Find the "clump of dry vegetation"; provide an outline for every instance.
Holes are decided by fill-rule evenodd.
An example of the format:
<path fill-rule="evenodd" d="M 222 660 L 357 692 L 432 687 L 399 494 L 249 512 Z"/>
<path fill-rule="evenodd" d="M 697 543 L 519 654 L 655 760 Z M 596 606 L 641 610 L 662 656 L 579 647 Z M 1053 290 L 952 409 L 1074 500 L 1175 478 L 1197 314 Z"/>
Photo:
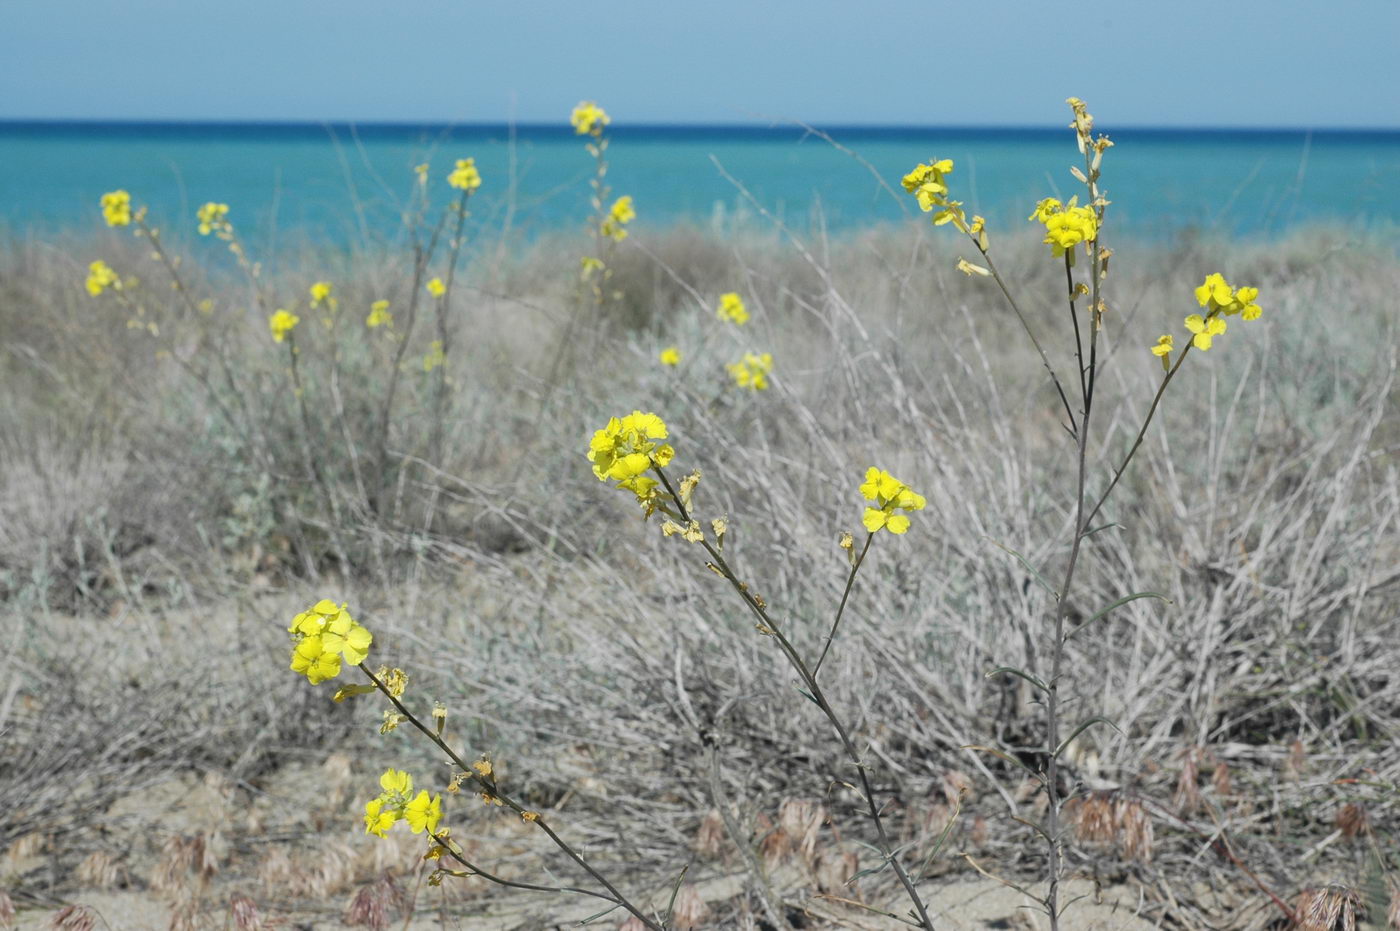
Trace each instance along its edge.
<path fill-rule="evenodd" d="M 324 592 L 350 601 L 422 695 L 448 704 L 462 753 L 487 752 L 517 798 L 566 819 L 572 842 L 669 912 L 675 928 L 868 926 L 899 903 L 895 879 L 880 866 L 852 771 L 815 724 L 797 678 L 684 544 L 643 530 L 589 472 L 580 450 L 601 417 L 618 410 L 662 408 L 718 510 L 734 518 L 725 553 L 737 553 L 801 649 L 819 651 L 848 570 L 837 534 L 860 526 L 850 487 L 876 461 L 924 491 L 923 530 L 871 555 L 822 684 L 872 757 L 885 820 L 937 916 L 940 889 L 979 875 L 1025 885 L 1046 874 L 1046 850 L 1032 832 L 1048 802 L 1026 770 L 1044 764 L 1045 718 L 1026 679 L 986 674 L 999 666 L 1035 669 L 1051 599 L 1035 568 L 1062 564 L 1074 466 L 1040 362 L 981 280 L 956 273 L 957 250 L 922 228 L 888 228 L 828 241 L 771 233 L 639 232 L 609 248 L 606 288 L 579 287 L 576 244 L 560 237 L 508 249 L 467 236 L 441 319 L 451 351 L 446 372 L 422 371 L 437 325 L 398 341 L 360 323 L 377 299 L 401 314 L 435 271 L 417 252 L 281 254 L 252 280 L 200 241 L 164 243 L 183 273 L 183 293 L 170 292 L 147 244 L 106 236 L 8 243 L 0 256 L 0 379 L 0 631 L 11 659 L 0 685 L 0 789 L 11 804 L 0 826 L 0 904 L 54 911 L 53 927 L 93 926 L 85 894 L 115 888 L 160 901 L 172 928 L 220 919 L 247 929 L 296 913 L 375 929 L 415 915 L 469 914 L 484 927 L 536 927 L 599 910 L 527 893 L 511 907 L 480 877 L 430 888 L 415 838 L 363 836 L 363 790 L 387 764 L 448 776 L 401 731 L 378 736 L 379 709 L 326 702 L 286 673 L 286 619 Z M 1395 337 L 1400 261 L 1388 240 L 1317 228 L 1268 244 L 1118 242 L 1099 378 L 1122 403 L 1103 410 L 1089 461 L 1102 479 L 1132 440 L 1159 376 L 1143 347 L 1192 303 L 1188 286 L 1219 267 L 1268 289 L 1270 326 L 1189 368 L 1106 511 L 1065 616 L 1075 626 L 1131 591 L 1165 595 L 1124 604 L 1089 638 L 1067 642 L 1062 703 L 1114 725 L 1077 734 L 1062 758 L 1067 876 L 1130 887 L 1138 915 L 1163 927 L 1340 928 L 1397 921 L 1400 525 Z M 453 833 L 471 860 L 514 883 L 568 874 L 569 863 L 518 823 L 466 797 L 450 800 Z M 1033 235 L 1001 239 L 1001 273 L 1019 282 L 1033 326 L 1060 331 L 1062 274 Z M 302 308 L 299 396 L 263 313 L 332 280 L 340 317 L 325 329 Z M 82 289 L 89 261 L 120 267 L 158 334 Z M 771 391 L 733 391 L 723 366 L 757 347 L 775 359 Z M 720 293 L 742 291 L 754 318 L 739 336 L 711 325 Z M 655 361 L 671 343 L 686 350 L 679 367 Z M 308 425 L 297 398 L 320 405 Z"/>

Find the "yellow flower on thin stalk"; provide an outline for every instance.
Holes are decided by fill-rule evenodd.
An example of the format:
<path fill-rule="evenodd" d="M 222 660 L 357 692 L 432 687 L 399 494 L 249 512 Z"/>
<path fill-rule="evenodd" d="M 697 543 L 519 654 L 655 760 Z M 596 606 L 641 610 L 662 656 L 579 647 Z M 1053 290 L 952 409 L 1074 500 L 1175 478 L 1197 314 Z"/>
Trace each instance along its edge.
<path fill-rule="evenodd" d="M 577 135 L 590 135 L 596 137 L 601 135 L 604 127 L 610 123 L 610 117 L 595 101 L 582 101 L 574 109 L 571 114 L 571 123 Z"/>
<path fill-rule="evenodd" d="M 881 529 L 885 529 L 894 534 L 903 534 L 909 529 L 910 521 L 906 513 L 897 513 L 924 509 L 926 502 L 924 497 L 914 492 L 904 483 L 886 471 L 872 467 L 867 470 L 864 483 L 858 488 L 863 497 L 875 505 L 865 507 L 862 522 L 868 532 L 874 533 Z"/>
<path fill-rule="evenodd" d="M 299 317 L 284 309 L 279 309 L 269 317 L 269 325 L 274 341 L 280 343 L 291 333 L 300 321 Z"/>
<path fill-rule="evenodd" d="M 317 281 L 309 289 L 312 307 L 318 307 L 325 306 L 332 311 L 338 306 L 338 301 L 333 295 L 333 285 L 326 281 Z"/>
<path fill-rule="evenodd" d="M 393 317 L 389 310 L 390 302 L 385 300 L 372 301 L 369 314 L 366 319 L 366 325 L 370 328 L 376 328 L 380 326 L 392 327 Z"/>
<path fill-rule="evenodd" d="M 1092 208 L 1077 206 L 1077 196 L 1064 205 L 1054 198 L 1046 198 L 1039 202 L 1028 220 L 1042 223 L 1047 230 L 1043 242 L 1052 246 L 1054 256 L 1060 257 L 1080 243 L 1090 243 L 1097 239 L 1098 217 Z"/>
<path fill-rule="evenodd" d="M 90 296 L 96 297 L 110 287 L 116 290 L 120 290 L 122 286 L 120 278 L 116 272 L 102 260 L 96 260 L 90 264 L 86 285 L 87 290 Z"/>
<path fill-rule="evenodd" d="M 677 366 L 681 360 L 681 354 L 677 346 L 673 345 L 662 350 L 658 358 L 662 364 L 668 366 Z"/>
<path fill-rule="evenodd" d="M 446 285 L 440 277 L 434 277 L 426 283 L 425 288 L 433 297 L 442 297 L 446 292 Z"/>
<path fill-rule="evenodd" d="M 203 237 L 213 233 L 221 233 L 232 228 L 227 219 L 229 205 L 225 203 L 208 202 L 199 208 L 196 215 L 198 223 L 198 231 Z"/>
<path fill-rule="evenodd" d="M 1217 316 L 1205 318 L 1198 314 L 1193 314 L 1185 318 L 1185 326 L 1194 335 L 1192 340 L 1194 347 L 1201 351 L 1208 351 L 1212 346 L 1213 337 L 1225 333 L 1227 329 L 1227 322 Z"/>
<path fill-rule="evenodd" d="M 756 353 L 746 353 L 740 361 L 725 366 L 738 388 L 746 388 L 757 392 L 766 390 L 769 386 L 768 377 L 772 370 L 773 362 L 771 353 L 754 354 Z"/>
<path fill-rule="evenodd" d="M 454 170 L 449 174 L 447 181 L 450 187 L 464 191 L 471 191 L 480 187 L 482 182 L 481 177 L 474 163 L 474 158 L 457 159 Z"/>
<path fill-rule="evenodd" d="M 720 304 L 717 310 L 717 315 L 720 320 L 728 321 L 740 326 L 744 325 L 751 317 L 742 299 L 738 293 L 730 292 L 721 295 Z"/>
<path fill-rule="evenodd" d="M 600 232 L 603 237 L 619 242 L 626 238 L 628 234 L 626 227 L 636 216 L 635 210 L 633 206 L 633 199 L 629 194 L 619 198 L 614 202 L 600 228 Z"/>
<path fill-rule="evenodd" d="M 1155 345 L 1151 347 L 1151 352 L 1160 358 L 1164 371 L 1170 371 L 1170 355 L 1174 347 L 1173 345 L 1174 341 L 1172 334 L 1163 334 Z"/>
<path fill-rule="evenodd" d="M 125 190 L 116 190 L 102 195 L 100 203 L 104 219 L 108 226 L 113 227 L 127 226 L 132 222 L 131 199 L 129 193 Z"/>
<path fill-rule="evenodd" d="M 617 481 L 617 487 L 632 491 L 640 503 L 650 509 L 655 503 L 658 482 L 647 474 L 653 466 L 665 467 L 674 457 L 674 448 L 664 441 L 668 435 L 667 426 L 658 415 L 635 410 L 621 418 L 611 418 L 606 426 L 596 431 L 590 441 L 587 456 L 596 477 L 601 481 Z"/>

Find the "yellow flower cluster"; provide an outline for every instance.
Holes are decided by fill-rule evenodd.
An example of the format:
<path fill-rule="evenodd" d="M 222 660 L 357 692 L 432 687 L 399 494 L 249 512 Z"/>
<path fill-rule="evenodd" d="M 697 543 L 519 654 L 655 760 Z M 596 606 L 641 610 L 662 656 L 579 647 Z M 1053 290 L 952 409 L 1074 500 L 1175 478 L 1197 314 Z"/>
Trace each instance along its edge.
<path fill-rule="evenodd" d="M 421 790 L 414 797 L 412 776 L 406 772 L 390 768 L 380 778 L 381 794 L 366 804 L 364 818 L 367 833 L 383 838 L 394 823 L 400 820 L 406 821 L 414 834 L 427 830 L 429 834 L 435 834 L 442 816 L 440 794 L 430 796 L 426 790 Z"/>
<path fill-rule="evenodd" d="M 750 316 L 741 297 L 738 293 L 730 292 L 721 295 L 720 304 L 717 310 L 717 315 L 720 320 L 728 321 L 741 326 L 749 320 Z"/>
<path fill-rule="evenodd" d="M 280 343 L 290 334 L 300 321 L 299 317 L 284 309 L 279 309 L 269 317 L 269 325 L 274 341 Z"/>
<path fill-rule="evenodd" d="M 440 277 L 434 277 L 426 283 L 425 287 L 429 294 L 435 297 L 442 297 L 446 292 L 446 285 Z"/>
<path fill-rule="evenodd" d="M 312 607 L 296 615 L 288 629 L 295 641 L 290 668 L 294 671 L 305 675 L 313 685 L 336 677 L 341 672 L 341 658 L 353 665 L 360 665 L 367 656 L 373 638 L 371 634 L 351 617 L 346 605 L 337 605 L 329 599 L 322 599 Z"/>
<path fill-rule="evenodd" d="M 200 235 L 206 236 L 212 233 L 224 233 L 231 230 L 231 225 L 227 219 L 229 205 L 225 203 L 207 202 L 198 209 L 196 216 Z"/>
<path fill-rule="evenodd" d="M 660 361 L 663 365 L 672 366 L 677 366 L 681 360 L 681 354 L 677 346 L 673 345 L 662 350 L 659 356 Z"/>
<path fill-rule="evenodd" d="M 450 187 L 464 191 L 471 191 L 480 188 L 482 181 L 474 162 L 474 158 L 457 159 L 454 170 L 449 174 L 447 181 Z"/>
<path fill-rule="evenodd" d="M 443 344 L 440 340 L 433 340 L 430 344 L 429 349 L 423 359 L 423 369 L 425 373 L 430 373 L 439 366 L 445 364 L 446 360 Z"/>
<path fill-rule="evenodd" d="M 392 327 L 393 317 L 389 310 L 390 302 L 386 300 L 375 300 L 371 305 L 369 314 L 366 319 L 366 325 L 370 328 L 376 328 L 380 326 Z"/>
<path fill-rule="evenodd" d="M 334 311 L 339 302 L 333 295 L 333 285 L 326 281 L 317 281 L 309 289 L 312 307 L 319 307 L 323 305 Z"/>
<path fill-rule="evenodd" d="M 1059 257 L 1080 243 L 1091 243 L 1097 238 L 1098 226 L 1097 216 L 1092 208 L 1078 206 L 1076 196 L 1066 205 L 1054 198 L 1045 198 L 1039 202 L 1028 220 L 1042 223 L 1046 228 L 1046 235 L 1043 242 L 1052 246 L 1054 256 Z"/>
<path fill-rule="evenodd" d="M 1213 346 L 1213 338 L 1227 332 L 1227 322 L 1221 317 L 1239 315 L 1243 320 L 1250 321 L 1257 319 L 1262 315 L 1262 309 L 1256 302 L 1259 292 L 1257 287 L 1232 288 L 1221 273 L 1212 273 L 1205 278 L 1202 285 L 1196 288 L 1194 292 L 1198 304 L 1207 310 L 1205 314 L 1192 314 L 1185 318 L 1184 325 L 1192 335 L 1192 344 L 1197 350 L 1208 351 Z M 1164 369 L 1170 370 L 1170 354 L 1173 348 L 1173 336 L 1164 333 L 1150 350 L 1162 360 Z"/>
<path fill-rule="evenodd" d="M 595 101 L 582 101 L 573 109 L 571 116 L 571 123 L 577 135 L 590 135 L 596 137 L 601 135 L 604 127 L 610 123 L 610 117 Z"/>
<path fill-rule="evenodd" d="M 587 456 L 599 481 L 615 480 L 619 487 L 634 492 L 641 504 L 648 505 L 656 496 L 657 481 L 646 474 L 654 466 L 664 468 L 674 457 L 674 447 L 664 442 L 668 435 L 666 424 L 657 414 L 635 411 L 621 418 L 611 418 L 605 427 L 596 431 L 591 439 Z"/>
<path fill-rule="evenodd" d="M 109 287 L 120 290 L 121 282 L 117 272 L 100 259 L 90 263 L 86 286 L 88 293 L 92 296 L 98 296 Z"/>
<path fill-rule="evenodd" d="M 862 522 L 868 532 L 873 533 L 883 528 L 895 534 L 903 534 L 909 529 L 910 521 L 907 515 L 896 512 L 921 510 L 926 506 L 925 498 L 909 489 L 907 485 L 885 471 L 872 467 L 867 470 L 864 483 L 858 488 L 863 497 L 875 504 L 865 508 Z"/>
<path fill-rule="evenodd" d="M 740 361 L 726 366 L 727 370 L 739 388 L 746 388 L 756 391 L 766 390 L 769 386 L 768 376 L 771 372 L 773 362 L 771 353 L 756 354 L 751 352 L 745 354 Z"/>
<path fill-rule="evenodd" d="M 636 216 L 632 197 L 628 195 L 619 198 L 613 203 L 608 215 L 603 221 L 600 228 L 600 234 L 604 237 L 619 242 L 626 238 L 628 234 L 626 227 Z"/>
<path fill-rule="evenodd" d="M 966 231 L 967 227 L 962 203 L 948 199 L 949 190 L 944 176 L 953 171 L 954 165 L 952 159 L 940 159 L 927 164 L 921 163 L 903 177 L 902 184 L 906 191 L 913 194 L 924 212 L 934 212 L 932 220 L 935 225 L 943 225 L 952 221 L 961 230 Z"/>
<path fill-rule="evenodd" d="M 132 222 L 131 200 L 129 193 L 124 190 L 116 190 L 102 195 L 100 204 L 104 219 L 109 227 L 127 226 Z"/>

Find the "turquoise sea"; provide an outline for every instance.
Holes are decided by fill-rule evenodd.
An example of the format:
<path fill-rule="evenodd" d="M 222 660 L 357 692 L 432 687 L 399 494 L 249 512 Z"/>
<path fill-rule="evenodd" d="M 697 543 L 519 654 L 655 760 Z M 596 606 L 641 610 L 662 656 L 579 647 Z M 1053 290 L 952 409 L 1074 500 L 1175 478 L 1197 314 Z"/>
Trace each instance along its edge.
<path fill-rule="evenodd" d="M 227 202 L 243 234 L 264 247 L 288 240 L 361 245 L 395 238 L 395 221 L 413 184 L 413 165 L 429 160 L 438 198 L 450 197 L 443 180 L 456 157 L 475 156 L 485 182 L 472 207 L 476 233 L 525 236 L 583 224 L 593 161 L 567 126 L 424 126 L 412 125 L 0 122 L 0 228 L 17 235 L 45 235 L 100 223 L 97 202 L 103 191 L 126 187 L 168 231 L 191 226 L 194 209 L 207 200 Z M 760 207 L 803 231 L 819 224 L 836 233 L 917 213 L 899 189 L 899 177 L 920 160 L 954 158 L 954 195 L 998 224 L 1023 223 L 1035 199 L 1077 190 L 1068 168 L 1080 160 L 1068 129 L 829 128 L 830 142 L 799 127 L 616 126 L 611 133 L 609 182 L 615 195 L 631 194 L 643 227 L 687 222 L 724 232 L 746 224 L 761 226 Z M 1192 231 L 1271 238 L 1314 220 L 1391 231 L 1400 219 L 1400 131 L 1244 131 L 1102 128 L 1117 142 L 1106 158 L 1104 183 L 1117 232 L 1158 239 Z"/>

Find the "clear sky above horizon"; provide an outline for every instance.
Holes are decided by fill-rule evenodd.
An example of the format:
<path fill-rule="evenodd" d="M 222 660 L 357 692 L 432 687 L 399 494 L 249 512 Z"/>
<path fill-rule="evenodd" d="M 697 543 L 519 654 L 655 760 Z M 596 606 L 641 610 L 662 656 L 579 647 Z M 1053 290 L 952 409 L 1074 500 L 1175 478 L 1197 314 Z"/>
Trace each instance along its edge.
<path fill-rule="evenodd" d="M 1086 98 L 1101 125 L 1400 128 L 1400 0 L 1334 0 L 1326 6 L 1294 0 L 1183 0 L 1074 6 L 1026 0 L 959 3 L 710 0 L 689 4 L 650 0 L 518 0 L 512 4 L 435 0 L 246 0 L 240 3 L 205 0 L 3 0 L 0 4 L 0 118 L 48 118 L 532 122 L 560 122 L 582 97 L 600 100 L 617 121 L 636 123 L 754 123 L 795 120 L 816 124 L 1057 125 L 1065 122 L 1063 98 L 1072 94 Z"/>

